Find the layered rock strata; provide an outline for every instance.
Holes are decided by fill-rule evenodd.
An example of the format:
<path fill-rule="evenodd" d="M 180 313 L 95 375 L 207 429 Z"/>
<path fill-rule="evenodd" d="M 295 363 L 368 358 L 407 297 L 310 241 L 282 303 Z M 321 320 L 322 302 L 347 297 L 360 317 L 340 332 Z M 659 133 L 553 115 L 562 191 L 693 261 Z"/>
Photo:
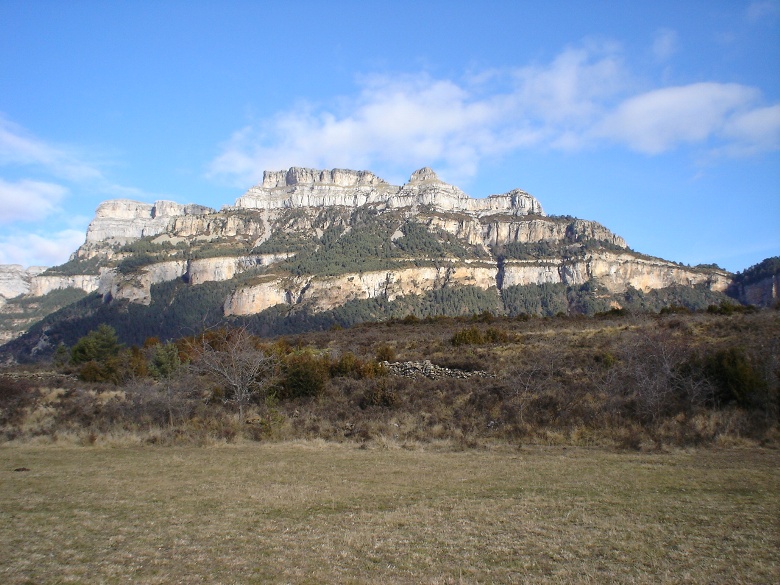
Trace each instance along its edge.
<path fill-rule="evenodd" d="M 225 300 L 224 311 L 225 315 L 252 315 L 279 304 L 295 305 L 305 303 L 314 311 L 329 310 L 351 300 L 382 297 L 390 301 L 407 295 L 419 295 L 448 286 L 473 286 L 484 289 L 494 287 L 499 290 L 511 286 L 550 283 L 559 283 L 574 286 L 594 280 L 612 292 L 623 292 L 630 286 L 643 291 L 675 285 L 692 286 L 702 284 L 714 291 L 723 292 L 731 282 L 728 273 L 714 273 L 687 269 L 670 262 L 639 258 L 630 254 L 604 252 L 589 255 L 577 260 L 550 259 L 546 260 L 510 261 L 496 266 L 483 263 L 455 263 L 438 267 L 417 267 L 348 274 L 332 277 L 267 278 L 262 282 L 237 289 Z"/>
<path fill-rule="evenodd" d="M 685 268 L 671 262 L 643 257 L 627 250 L 625 240 L 594 221 L 546 216 L 538 200 L 519 189 L 477 200 L 444 182 L 428 167 L 415 171 L 405 185 L 393 186 L 369 171 L 321 170 L 294 167 L 284 171 L 266 172 L 261 183 L 218 212 L 206 206 L 159 201 L 152 204 L 123 200 L 102 202 L 88 229 L 85 244 L 72 256 L 75 261 L 91 260 L 95 274 L 41 274 L 35 271 L 0 270 L 0 298 L 21 294 L 41 296 L 55 289 L 75 288 L 102 293 L 106 300 L 121 299 L 149 305 L 152 284 L 179 279 L 195 286 L 206 282 L 228 280 L 248 271 L 257 271 L 253 284 L 241 286 L 224 300 L 225 315 L 249 315 L 278 304 L 295 305 L 304 303 L 316 310 L 329 310 L 353 299 L 398 298 L 456 285 L 503 289 L 515 285 L 558 283 L 578 285 L 593 279 L 613 293 L 632 287 L 645 291 L 677 284 L 689 286 L 703 284 L 716 291 L 726 290 L 731 276 L 723 271 Z M 296 254 L 276 245 L 276 253 L 252 254 L 273 235 L 283 234 L 316 249 L 328 228 L 339 227 L 343 236 L 351 232 L 356 209 L 364 205 L 399 225 L 391 240 L 396 243 L 404 236 L 403 223 L 412 221 L 426 226 L 434 238 L 453 236 L 460 243 L 472 247 L 465 258 L 424 256 L 390 260 L 400 267 L 334 276 L 275 274 L 269 267 Z M 120 261 L 131 254 L 120 245 L 148 237 L 154 260 L 125 275 L 117 270 Z M 747 300 L 777 296 L 776 280 L 743 292 Z M 513 245 L 516 258 L 525 253 L 522 244 L 551 244 L 532 251 L 533 260 L 503 260 L 505 248 Z M 568 256 L 539 258 L 538 249 L 562 249 L 580 251 Z M 585 246 L 591 241 L 606 245 L 603 249 Z M 403 267 L 404 260 L 419 266 Z"/>
<path fill-rule="evenodd" d="M 542 206 L 534 197 L 518 189 L 499 195 L 492 195 L 483 199 L 471 198 L 456 187 L 443 182 L 430 168 L 426 167 L 413 173 L 409 182 L 402 186 L 393 186 L 369 172 L 337 169 L 326 171 L 293 167 L 287 171 L 266 172 L 262 183 L 250 189 L 236 201 L 236 208 L 263 209 L 267 210 L 300 207 L 344 206 L 355 207 L 370 204 L 378 204 L 391 208 L 416 207 L 426 205 L 438 210 L 464 212 L 478 217 L 495 213 L 506 213 L 514 215 L 543 214 Z"/>
<path fill-rule="evenodd" d="M 0 265 L 0 304 L 6 299 L 13 298 L 22 295 L 29 294 L 32 280 L 37 275 L 46 270 L 46 267 L 31 267 L 26 269 L 22 266 L 17 264 L 11 264 L 9 265 Z"/>
<path fill-rule="evenodd" d="M 121 243 L 149 236 L 154 236 L 167 231 L 172 219 L 183 216 L 200 215 L 215 212 L 211 208 L 193 204 L 184 205 L 169 201 L 158 201 L 153 204 L 142 203 L 128 200 L 111 200 L 100 204 L 96 211 L 95 217 L 88 227 L 86 238 L 86 243 L 111 241 Z"/>

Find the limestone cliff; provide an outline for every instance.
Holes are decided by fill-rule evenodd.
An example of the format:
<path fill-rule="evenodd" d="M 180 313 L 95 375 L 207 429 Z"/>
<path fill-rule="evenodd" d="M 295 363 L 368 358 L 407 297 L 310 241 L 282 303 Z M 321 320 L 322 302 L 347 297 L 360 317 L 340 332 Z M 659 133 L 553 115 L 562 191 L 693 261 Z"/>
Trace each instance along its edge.
<path fill-rule="evenodd" d="M 305 304 L 313 311 L 329 310 L 350 300 L 383 297 L 389 301 L 408 295 L 418 295 L 447 286 L 473 286 L 484 289 L 495 287 L 499 291 L 505 287 L 547 283 L 577 286 L 592 280 L 612 292 L 624 292 L 629 286 L 644 291 L 678 285 L 690 286 L 705 285 L 710 291 L 723 292 L 731 281 L 728 273 L 705 271 L 683 267 L 663 260 L 642 258 L 630 253 L 600 252 L 575 260 L 555 258 L 505 262 L 499 265 L 492 265 L 482 262 L 456 263 L 435 267 L 419 267 L 346 274 L 333 277 L 268 278 L 260 283 L 240 287 L 227 298 L 224 307 L 225 315 L 252 315 L 278 304 L 296 305 Z"/>
<path fill-rule="evenodd" d="M 128 200 L 110 200 L 99 205 L 94 218 L 87 228 L 86 243 L 111 241 L 116 242 L 124 242 L 144 237 L 157 235 L 166 231 L 174 218 L 192 215 L 202 215 L 215 211 L 210 208 L 199 205 L 183 205 L 168 201 L 158 201 L 153 204 L 142 203 Z"/>
<path fill-rule="evenodd" d="M 710 291 L 724 292 L 731 281 L 730 275 L 724 271 L 708 271 L 685 267 L 660 259 L 646 258 L 630 253 L 605 252 L 592 253 L 574 260 L 546 259 L 521 261 L 519 260 L 509 261 L 504 264 L 501 279 L 502 287 L 546 283 L 561 283 L 569 285 L 580 285 L 592 280 L 614 293 L 623 292 L 629 287 L 646 292 L 675 285 L 692 286 L 705 284 Z"/>
<path fill-rule="evenodd" d="M 450 287 L 473 287 L 501 292 L 510 287 L 539 284 L 561 284 L 574 287 L 591 282 L 610 295 L 630 288 L 646 291 L 678 285 L 703 287 L 710 291 L 726 291 L 732 275 L 714 268 L 691 268 L 631 251 L 624 240 L 597 222 L 566 217 L 546 216 L 538 200 L 520 189 L 477 199 L 444 182 L 428 167 L 415 171 L 403 186 L 392 185 L 371 172 L 339 169 L 321 170 L 294 167 L 284 171 L 265 172 L 262 182 L 219 211 L 200 205 L 158 201 L 152 204 L 123 200 L 106 201 L 99 206 L 82 245 L 65 265 L 43 272 L 15 267 L 0 269 L 0 301 L 18 295 L 41 297 L 58 290 L 98 292 L 106 303 L 129 302 L 152 307 L 153 284 L 180 281 L 166 290 L 203 286 L 217 291 L 224 316 L 251 315 L 277 305 L 316 312 L 329 310 L 353 300 L 382 298 L 389 301 Z M 747 301 L 776 298 L 777 278 L 768 285 L 752 283 L 740 293 Z M 205 284 L 229 280 L 229 288 Z"/>
<path fill-rule="evenodd" d="M 41 274 L 33 277 L 30 284 L 29 293 L 30 296 L 42 296 L 47 294 L 52 291 L 70 288 L 80 289 L 88 293 L 96 291 L 100 288 L 101 275 L 57 275 Z"/>
<path fill-rule="evenodd" d="M 491 213 L 507 213 L 515 215 L 543 214 L 542 207 L 534 197 L 518 189 L 502 195 L 492 195 L 483 199 L 473 199 L 454 186 L 442 182 L 431 168 L 423 168 L 412 174 L 409 182 L 402 186 L 393 186 L 369 172 L 337 169 L 326 171 L 293 167 L 287 171 L 266 172 L 262 183 L 248 190 L 234 205 L 238 208 L 263 209 L 267 210 L 284 208 L 336 206 L 356 207 L 369 204 L 378 204 L 391 208 L 402 208 L 426 205 L 438 210 L 465 212 L 479 217 Z"/>
<path fill-rule="evenodd" d="M 46 269 L 45 267 L 32 267 L 25 269 L 22 265 L 12 264 L 10 265 L 0 265 L 0 305 L 5 300 L 29 293 L 32 279 Z"/>

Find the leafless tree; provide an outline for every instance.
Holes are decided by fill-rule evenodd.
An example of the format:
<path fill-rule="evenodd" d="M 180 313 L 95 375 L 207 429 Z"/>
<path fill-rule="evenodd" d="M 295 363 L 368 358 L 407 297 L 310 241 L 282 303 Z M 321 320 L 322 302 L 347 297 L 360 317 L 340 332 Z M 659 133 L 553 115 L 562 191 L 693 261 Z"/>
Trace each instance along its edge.
<path fill-rule="evenodd" d="M 684 366 L 690 362 L 692 348 L 684 341 L 675 339 L 667 332 L 662 331 L 655 333 L 645 332 L 630 339 L 623 349 L 624 372 L 628 375 L 626 381 L 636 397 L 640 413 L 655 424 L 663 415 L 680 407 L 694 408 L 703 404 L 711 393 L 712 389 L 706 380 L 687 371 Z"/>
<path fill-rule="evenodd" d="M 223 399 L 224 403 L 233 403 L 238 407 L 239 419 L 243 422 L 246 409 L 255 395 L 266 392 L 273 380 L 277 369 L 277 360 L 275 356 L 266 353 L 257 347 L 257 340 L 244 327 L 206 331 L 199 336 L 197 346 L 193 348 L 195 355 L 192 365 L 196 371 L 209 374 L 218 379 L 225 387 L 226 392 Z"/>

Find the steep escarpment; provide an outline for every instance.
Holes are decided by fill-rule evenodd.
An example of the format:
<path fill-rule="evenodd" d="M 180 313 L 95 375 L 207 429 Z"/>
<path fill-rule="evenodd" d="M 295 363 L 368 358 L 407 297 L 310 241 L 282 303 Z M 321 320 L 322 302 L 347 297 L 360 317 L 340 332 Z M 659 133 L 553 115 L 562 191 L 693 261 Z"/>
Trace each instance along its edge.
<path fill-rule="evenodd" d="M 337 169 L 326 171 L 310 169 L 292 168 L 285 172 L 266 172 L 262 183 L 248 190 L 246 194 L 236 201 L 236 207 L 268 210 L 284 208 L 334 206 L 357 207 L 370 204 L 396 208 L 414 207 L 425 205 L 444 211 L 459 211 L 478 216 L 499 212 L 511 213 L 516 215 L 543 214 L 542 207 L 534 197 L 518 189 L 501 195 L 492 195 L 483 199 L 473 199 L 454 186 L 442 182 L 433 170 L 426 167 L 413 173 L 409 182 L 402 186 L 393 186 L 369 172 Z"/>
<path fill-rule="evenodd" d="M 111 200 L 100 204 L 87 230 L 86 243 L 102 242 L 100 243 L 115 242 L 123 243 L 144 237 L 154 236 L 167 231 L 173 219 L 184 216 L 201 215 L 213 212 L 211 208 L 199 205 L 183 205 L 168 201 L 158 201 L 153 204 L 149 204 L 126 200 Z"/>
<path fill-rule="evenodd" d="M 30 286 L 33 278 L 47 269 L 44 267 L 32 267 L 25 269 L 22 265 L 12 264 L 9 265 L 0 265 L 0 307 L 8 299 L 9 299 L 30 293 Z"/>
<path fill-rule="evenodd" d="M 81 295 L 97 293 L 102 305 L 93 305 L 92 295 L 82 305 L 101 315 L 133 314 L 136 332 L 149 315 L 144 331 L 154 331 L 155 319 L 171 332 L 188 311 L 228 319 L 245 319 L 274 310 L 275 327 L 288 317 L 303 327 L 308 322 L 301 315 L 341 315 L 343 306 L 365 307 L 344 320 L 382 318 L 413 308 L 421 314 L 486 310 L 511 313 L 551 311 L 552 304 L 527 300 L 533 296 L 525 287 L 555 287 L 555 312 L 591 312 L 628 303 L 623 295 L 683 287 L 697 293 L 658 296 L 654 304 L 671 298 L 693 303 L 695 295 L 711 300 L 730 286 L 732 275 L 715 267 L 690 267 L 633 252 L 622 238 L 597 222 L 565 216 L 546 216 L 537 199 L 520 189 L 474 199 L 427 168 L 417 170 L 403 186 L 392 185 L 369 171 L 293 169 L 265 173 L 263 181 L 220 211 L 199 205 L 161 201 L 151 204 L 120 200 L 101 203 L 87 232 L 85 243 L 61 266 L 7 278 L 7 289 L 26 298 L 65 298 L 57 291 L 77 291 Z M 60 304 L 46 301 L 39 306 L 60 308 Z"/>
<path fill-rule="evenodd" d="M 780 300 L 780 256 L 768 258 L 736 275 L 729 287 L 728 294 L 744 304 L 769 307 L 777 304 Z"/>

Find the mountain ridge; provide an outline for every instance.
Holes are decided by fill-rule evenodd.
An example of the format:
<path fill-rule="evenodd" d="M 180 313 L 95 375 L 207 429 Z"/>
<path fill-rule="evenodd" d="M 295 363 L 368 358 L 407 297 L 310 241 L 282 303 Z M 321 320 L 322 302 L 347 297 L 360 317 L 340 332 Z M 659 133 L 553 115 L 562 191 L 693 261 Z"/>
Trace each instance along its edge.
<path fill-rule="evenodd" d="M 268 311 L 311 314 L 332 311 L 348 303 L 376 300 L 388 303 L 445 289 L 478 288 L 502 299 L 520 287 L 550 285 L 572 297 L 554 305 L 573 313 L 622 306 L 631 290 L 646 294 L 676 286 L 720 295 L 733 286 L 733 275 L 716 267 L 686 267 L 671 261 L 646 256 L 629 249 L 624 239 L 595 221 L 546 215 L 538 199 L 519 189 L 477 200 L 443 181 L 428 166 L 414 172 L 405 185 L 393 186 L 369 171 L 323 170 L 292 167 L 286 171 L 266 171 L 262 182 L 219 211 L 200 205 L 159 201 L 151 204 L 119 199 L 100 204 L 82 245 L 65 264 L 27 277 L 26 297 L 43 298 L 57 290 L 74 289 L 97 295 L 106 306 L 138 305 L 153 308 L 155 286 L 176 282 L 195 289 L 208 283 L 226 282 L 208 312 L 226 319 L 250 317 Z M 500 301 L 487 301 L 510 313 L 517 310 Z M 589 301 L 583 302 L 576 291 L 586 287 Z"/>

